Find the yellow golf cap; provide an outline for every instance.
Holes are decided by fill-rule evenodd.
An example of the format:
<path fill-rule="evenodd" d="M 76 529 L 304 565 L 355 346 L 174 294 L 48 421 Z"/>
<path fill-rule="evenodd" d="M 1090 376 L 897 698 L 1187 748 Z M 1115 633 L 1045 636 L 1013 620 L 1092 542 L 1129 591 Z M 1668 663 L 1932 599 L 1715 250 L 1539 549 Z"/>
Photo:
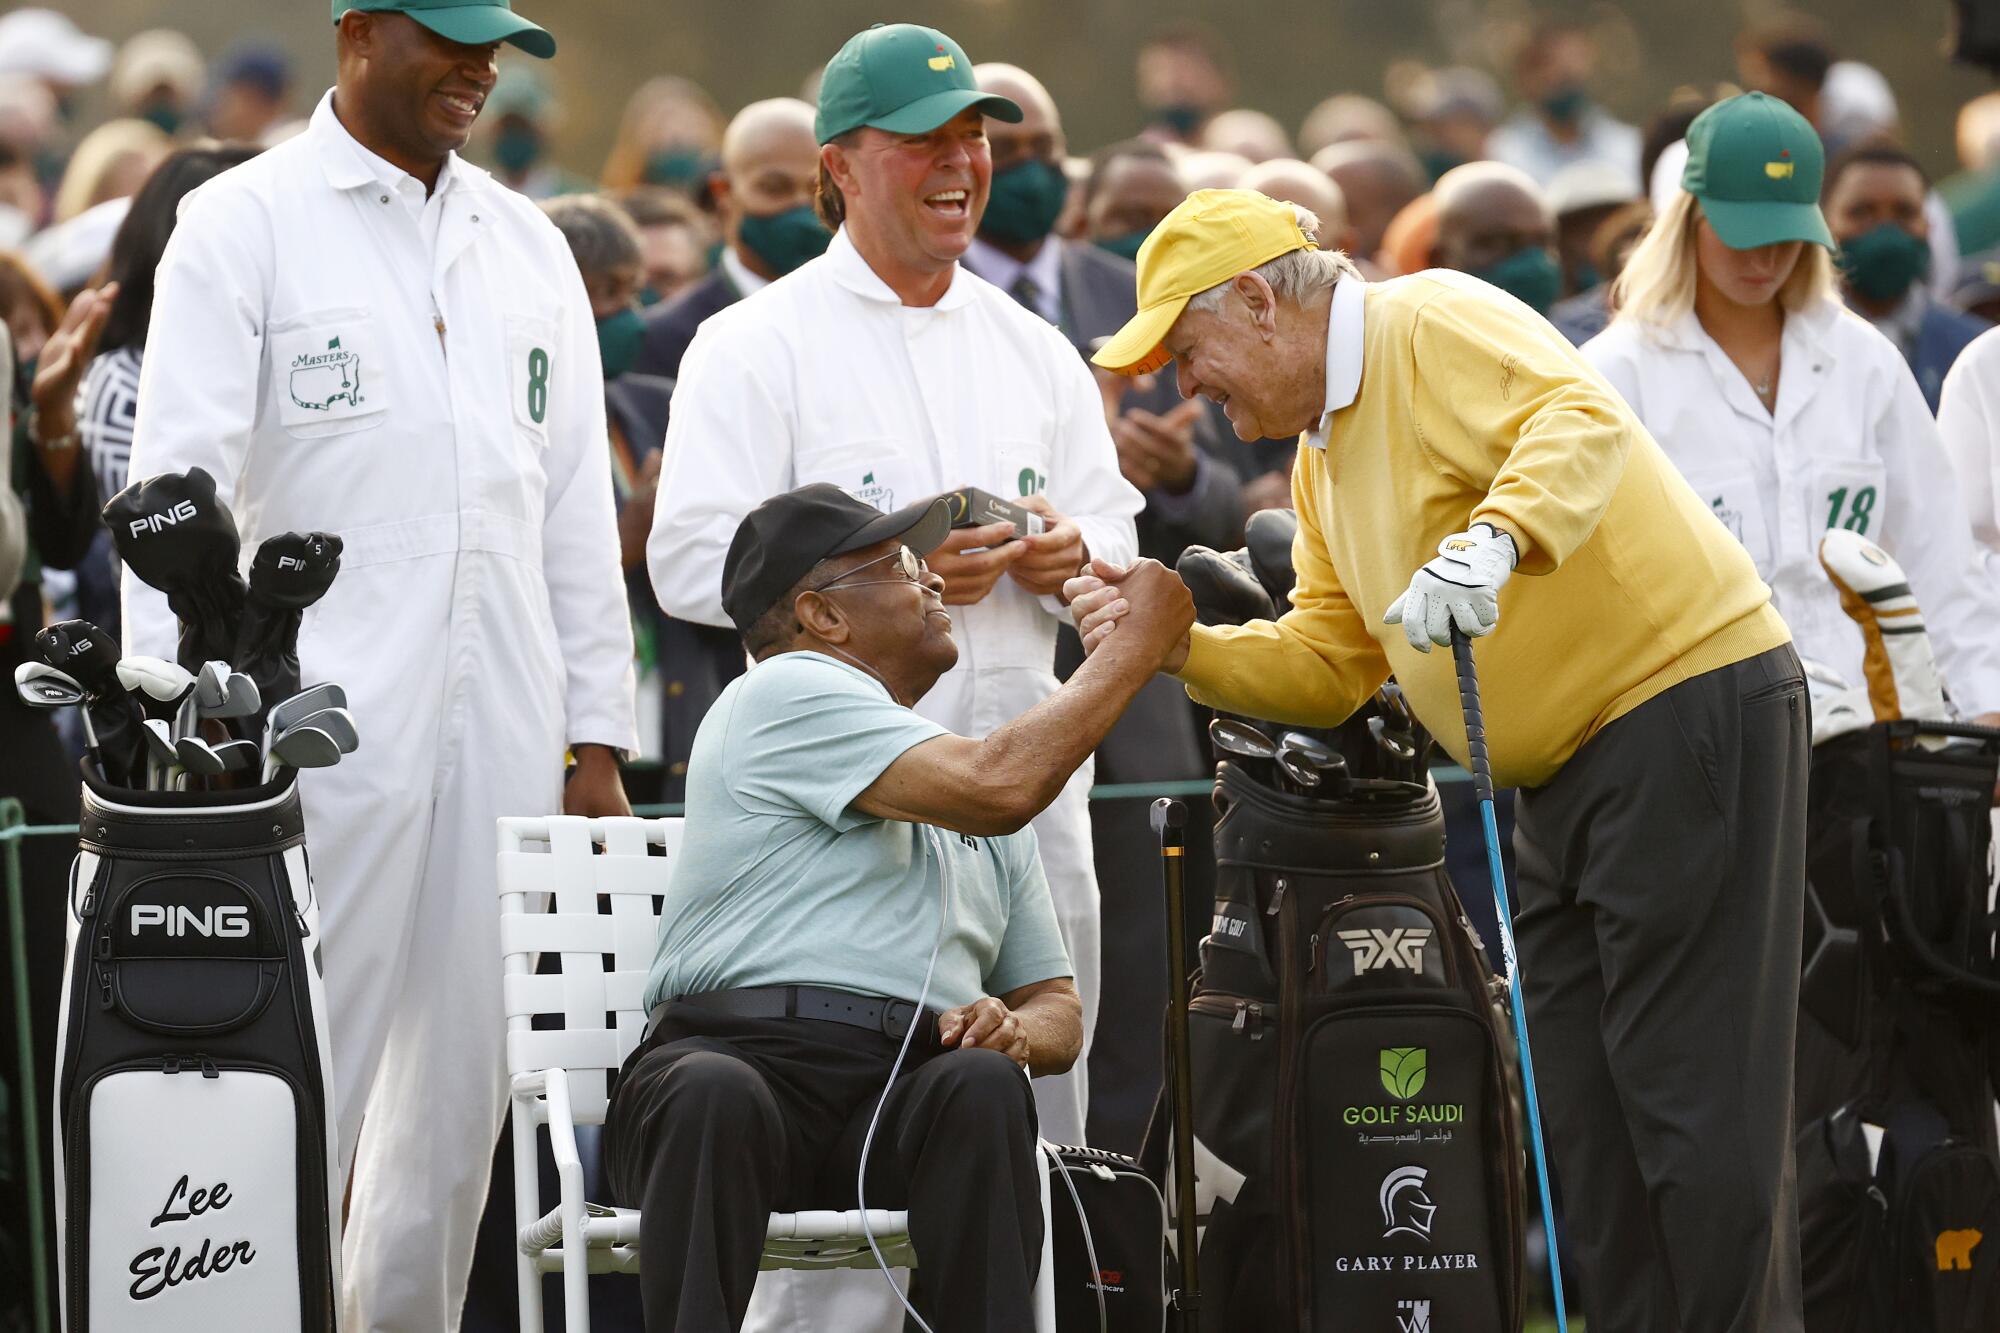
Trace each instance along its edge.
<path fill-rule="evenodd" d="M 1193 296 L 1295 249 L 1316 247 L 1314 240 L 1299 228 L 1294 207 L 1251 190 L 1207 189 L 1193 192 L 1155 227 L 1137 254 L 1137 313 L 1091 357 L 1095 364 L 1128 377 L 1156 371 L 1172 360 L 1160 344 Z"/>

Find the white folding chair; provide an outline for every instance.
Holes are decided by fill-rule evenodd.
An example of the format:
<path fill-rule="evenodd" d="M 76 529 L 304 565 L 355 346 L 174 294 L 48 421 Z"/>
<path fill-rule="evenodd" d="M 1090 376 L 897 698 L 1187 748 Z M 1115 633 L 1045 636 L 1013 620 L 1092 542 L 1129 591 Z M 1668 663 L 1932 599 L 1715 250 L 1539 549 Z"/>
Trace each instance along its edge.
<path fill-rule="evenodd" d="M 517 1279 L 522 1333 L 543 1333 L 541 1275 L 563 1273 L 565 1322 L 571 1333 L 589 1333 L 588 1273 L 639 1271 L 639 1213 L 587 1201 L 576 1136 L 578 1125 L 601 1125 L 606 1117 L 608 1077 L 639 1044 L 646 1020 L 641 997 L 655 953 L 659 903 L 681 836 L 681 819 L 586 819 L 560 816 L 498 820 L 498 875 L 513 1135 Z M 772 1214 L 761 1269 L 874 1268 L 859 1210 Z M 866 1225 L 892 1267 L 916 1267 L 905 1211 L 870 1208 Z M 1036 1333 L 1054 1333 L 1053 1252 L 1048 1175 L 1040 1172 L 1044 1241 L 1036 1298 Z M 547 1124 L 560 1185 L 557 1207 L 544 1211 L 540 1195 L 536 1128 Z M 536 973 L 537 955 L 559 955 L 560 971 Z M 538 1015 L 560 1018 L 561 1029 L 535 1029 Z"/>

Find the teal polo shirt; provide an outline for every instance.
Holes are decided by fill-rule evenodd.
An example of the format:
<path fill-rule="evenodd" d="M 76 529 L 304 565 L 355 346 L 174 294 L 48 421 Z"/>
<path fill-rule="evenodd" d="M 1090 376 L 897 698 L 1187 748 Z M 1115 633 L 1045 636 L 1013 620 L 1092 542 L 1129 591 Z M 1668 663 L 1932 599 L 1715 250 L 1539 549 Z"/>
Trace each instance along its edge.
<path fill-rule="evenodd" d="M 853 666 L 818 653 L 792 652 L 764 660 L 727 686 L 705 717 L 690 752 L 684 838 L 670 875 L 645 1005 L 686 994 L 788 984 L 820 986 L 916 1002 L 939 925 L 941 875 L 949 876 L 951 911 L 925 1006 L 942 1010 L 1071 973 L 1032 830 L 982 838 L 866 815 L 851 804 L 903 752 L 948 731 L 896 702 L 881 683 Z"/>

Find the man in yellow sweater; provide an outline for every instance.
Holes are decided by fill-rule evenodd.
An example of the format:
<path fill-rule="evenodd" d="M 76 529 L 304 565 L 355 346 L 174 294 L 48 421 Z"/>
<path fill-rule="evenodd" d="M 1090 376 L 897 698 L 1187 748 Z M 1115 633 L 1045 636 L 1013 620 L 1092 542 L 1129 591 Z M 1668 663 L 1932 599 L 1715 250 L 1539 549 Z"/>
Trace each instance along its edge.
<path fill-rule="evenodd" d="M 1451 625 L 1486 639 L 1477 650 L 1495 782 L 1517 787 L 1518 937 L 1547 1120 L 1590 1326 L 1630 1333 L 1792 1333 L 1802 1322 L 1792 1143 L 1792 1063 L 1802 908 L 1808 713 L 1801 667 L 1748 555 L 1682 479 L 1622 400 L 1550 325 L 1493 286 L 1442 270 L 1369 285 L 1340 253 L 1316 249 L 1311 214 L 1248 191 L 1197 191 L 1162 222 L 1139 253 L 1139 312 L 1095 357 L 1101 366 L 1134 375 L 1176 363 L 1182 393 L 1218 401 L 1242 439 L 1301 434 L 1292 487 L 1299 518 L 1294 609 L 1278 621 L 1195 630 L 1167 664 L 1200 703 L 1288 724 L 1340 723 L 1392 674 L 1446 751 L 1465 761 L 1464 729 L 1448 645 Z M 1120 571 L 1100 564 L 1065 588 L 1088 647 L 1117 629 Z"/>

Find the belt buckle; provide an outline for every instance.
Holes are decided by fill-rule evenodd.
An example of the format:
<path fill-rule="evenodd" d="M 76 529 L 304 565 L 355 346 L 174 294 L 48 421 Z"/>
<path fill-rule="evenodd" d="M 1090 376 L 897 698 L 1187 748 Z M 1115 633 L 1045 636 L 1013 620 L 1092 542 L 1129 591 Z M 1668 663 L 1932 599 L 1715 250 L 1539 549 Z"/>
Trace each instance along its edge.
<path fill-rule="evenodd" d="M 912 1027 L 918 1012 L 917 1006 L 912 1002 L 890 999 L 884 1001 L 878 1025 L 883 1035 L 892 1040 L 901 1040 Z"/>

